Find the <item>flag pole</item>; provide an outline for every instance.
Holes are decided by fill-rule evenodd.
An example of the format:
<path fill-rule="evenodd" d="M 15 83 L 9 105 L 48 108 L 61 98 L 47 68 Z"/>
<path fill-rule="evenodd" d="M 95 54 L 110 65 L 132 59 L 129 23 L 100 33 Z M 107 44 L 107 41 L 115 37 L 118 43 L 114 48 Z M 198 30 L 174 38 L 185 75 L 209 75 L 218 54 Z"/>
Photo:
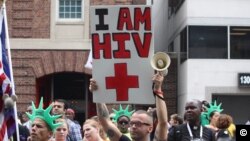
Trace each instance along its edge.
<path fill-rule="evenodd" d="M 13 74 L 12 63 L 11 59 L 10 46 L 9 38 L 8 25 L 7 18 L 6 7 L 5 2 L 6 4 L 6 0 L 3 0 L 3 4 L 2 8 L 3 6 L 4 18 L 4 24 L 6 31 L 5 30 L 6 38 L 6 48 L 8 52 L 8 58 L 9 64 L 10 74 L 12 86 L 12 94 L 15 95 L 15 90 L 14 79 Z M 17 111 L 16 102 L 14 102 L 14 108 L 13 106 L 14 110 L 15 120 L 16 131 L 17 141 L 20 141 L 19 136 L 18 120 L 17 115 Z"/>

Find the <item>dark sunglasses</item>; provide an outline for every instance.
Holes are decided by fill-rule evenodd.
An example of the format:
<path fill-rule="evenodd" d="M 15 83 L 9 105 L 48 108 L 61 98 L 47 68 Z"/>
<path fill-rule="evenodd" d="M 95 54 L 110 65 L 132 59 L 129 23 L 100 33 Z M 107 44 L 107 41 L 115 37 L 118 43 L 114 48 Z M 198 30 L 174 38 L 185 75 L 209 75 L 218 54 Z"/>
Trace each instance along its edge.
<path fill-rule="evenodd" d="M 118 121 L 118 123 L 122 125 L 126 125 L 130 123 L 127 121 Z"/>

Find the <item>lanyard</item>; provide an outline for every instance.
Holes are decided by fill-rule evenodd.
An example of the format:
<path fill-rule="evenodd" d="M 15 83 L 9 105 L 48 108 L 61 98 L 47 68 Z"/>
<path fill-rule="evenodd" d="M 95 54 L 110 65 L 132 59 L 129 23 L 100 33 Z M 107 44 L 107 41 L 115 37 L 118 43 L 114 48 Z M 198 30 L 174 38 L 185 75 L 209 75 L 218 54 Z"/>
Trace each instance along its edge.
<path fill-rule="evenodd" d="M 189 123 L 187 123 L 187 126 L 189 134 L 191 138 L 192 141 L 193 139 L 193 135 L 191 129 L 189 125 Z M 202 141 L 203 128 L 204 127 L 200 126 L 200 138 Z"/>

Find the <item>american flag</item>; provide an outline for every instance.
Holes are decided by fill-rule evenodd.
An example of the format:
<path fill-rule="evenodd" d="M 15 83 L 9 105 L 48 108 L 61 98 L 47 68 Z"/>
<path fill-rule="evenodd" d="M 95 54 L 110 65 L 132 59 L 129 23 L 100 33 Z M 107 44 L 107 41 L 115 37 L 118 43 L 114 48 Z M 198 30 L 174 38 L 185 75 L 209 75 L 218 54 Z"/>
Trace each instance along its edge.
<path fill-rule="evenodd" d="M 8 138 L 11 137 L 16 130 L 16 128 L 14 108 L 9 109 L 5 109 L 4 106 L 4 104 L 2 98 L 3 94 L 7 94 L 10 96 L 12 95 L 11 84 L 10 65 L 9 66 L 8 53 L 6 47 L 6 30 L 8 29 L 5 29 L 5 12 L 4 14 L 5 7 L 2 7 L 0 13 L 0 59 L 0 105 L 0 141 L 8 141 Z"/>

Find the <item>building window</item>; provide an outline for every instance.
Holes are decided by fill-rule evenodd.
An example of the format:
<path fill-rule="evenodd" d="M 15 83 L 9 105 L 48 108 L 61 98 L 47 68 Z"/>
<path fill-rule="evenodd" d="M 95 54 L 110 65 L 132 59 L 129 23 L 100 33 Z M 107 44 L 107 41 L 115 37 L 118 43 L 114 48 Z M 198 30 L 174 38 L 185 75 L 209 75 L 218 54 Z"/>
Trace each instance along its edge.
<path fill-rule="evenodd" d="M 230 27 L 230 58 L 235 59 L 250 59 L 250 27 Z"/>
<path fill-rule="evenodd" d="M 170 52 L 174 52 L 174 42 L 171 42 L 168 47 L 168 50 L 166 51 Z"/>
<path fill-rule="evenodd" d="M 189 51 L 188 49 L 189 58 L 217 58 L 226 59 L 227 57 L 227 27 L 225 26 L 189 26 Z"/>
<path fill-rule="evenodd" d="M 173 15 L 175 12 L 176 14 L 184 2 L 186 0 L 169 0 L 168 3 L 168 16 L 170 19 L 171 15 Z"/>
<path fill-rule="evenodd" d="M 69 20 L 76 19 L 83 19 L 83 10 L 84 6 L 83 5 L 84 1 L 82 0 L 59 0 L 59 17 L 60 21 L 62 19 L 71 19 Z"/>
<path fill-rule="evenodd" d="M 186 27 L 181 31 L 180 36 L 180 59 L 181 61 L 180 62 L 182 63 L 187 60 L 187 27 Z"/>

